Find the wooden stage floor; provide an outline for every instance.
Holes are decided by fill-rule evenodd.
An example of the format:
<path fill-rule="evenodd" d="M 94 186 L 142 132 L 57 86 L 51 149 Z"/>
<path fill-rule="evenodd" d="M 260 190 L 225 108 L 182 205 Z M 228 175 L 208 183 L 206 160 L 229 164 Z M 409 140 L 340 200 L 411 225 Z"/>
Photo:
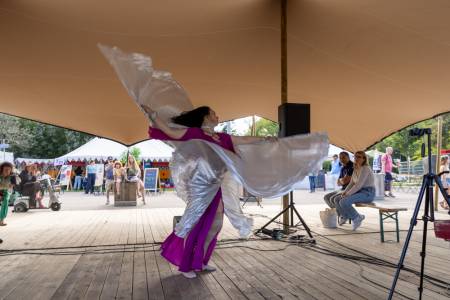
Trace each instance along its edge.
<path fill-rule="evenodd" d="M 202 273 L 195 279 L 185 279 L 175 268 L 159 256 L 159 243 L 171 232 L 173 216 L 182 213 L 183 208 L 178 204 L 165 208 L 158 208 L 176 196 L 170 193 L 158 197 L 159 204 L 152 206 L 152 198 L 148 205 L 135 208 L 117 208 L 104 206 L 102 198 L 66 193 L 62 211 L 37 210 L 20 214 L 10 213 L 7 220 L 9 225 L 0 229 L 0 236 L 5 241 L 0 247 L 0 299 L 225 299 L 386 299 L 395 269 L 381 265 L 374 265 L 364 261 L 349 260 L 349 256 L 360 256 L 370 255 L 394 263 L 398 261 L 412 210 L 400 214 L 401 242 L 380 243 L 377 211 L 369 208 L 358 209 L 367 216 L 362 228 L 352 233 L 350 224 L 334 230 L 322 228 L 317 212 L 325 207 L 322 202 L 314 200 L 310 205 L 296 205 L 315 235 L 316 245 L 302 243 L 298 245 L 269 240 L 263 240 L 253 236 L 249 241 L 236 241 L 237 234 L 227 220 L 219 237 L 221 241 L 212 258 L 211 264 L 217 267 L 217 272 Z M 427 249 L 426 274 L 450 283 L 450 243 L 434 238 L 434 232 L 430 229 Z M 395 299 L 417 299 L 418 276 L 402 270 Z M 279 201 L 271 202 L 261 208 L 251 204 L 244 210 L 255 217 L 255 229 L 268 221 L 267 216 L 275 215 L 280 208 Z M 416 230 L 407 255 L 406 266 L 415 270 L 420 268 L 421 229 Z M 449 299 L 450 291 L 425 281 L 424 299 Z M 438 218 L 449 219 L 448 215 L 440 213 Z M 394 239 L 394 233 L 389 232 L 386 237 Z M 387 230 L 393 230 L 394 225 L 387 225 Z M 343 254 L 336 257 L 335 252 Z"/>

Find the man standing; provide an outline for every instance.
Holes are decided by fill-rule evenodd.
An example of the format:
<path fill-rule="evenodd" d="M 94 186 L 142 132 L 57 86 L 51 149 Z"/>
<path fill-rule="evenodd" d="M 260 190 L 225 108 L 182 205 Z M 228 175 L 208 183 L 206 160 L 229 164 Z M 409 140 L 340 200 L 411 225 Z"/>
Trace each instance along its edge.
<path fill-rule="evenodd" d="M 86 168 L 87 180 L 87 184 L 85 190 L 85 194 L 91 193 L 92 195 L 94 192 L 95 183 L 96 175 L 96 169 L 95 162 L 92 160 L 91 160 Z"/>
<path fill-rule="evenodd" d="M 107 200 L 106 201 L 106 205 L 108 205 L 110 204 L 109 197 L 110 192 L 113 192 L 114 188 L 114 177 L 113 158 L 108 156 L 107 163 L 105 166 L 105 182 L 106 196 Z"/>
<path fill-rule="evenodd" d="M 386 149 L 386 153 L 382 156 L 381 161 L 381 173 L 385 174 L 384 182 L 385 184 L 385 192 L 384 196 L 387 197 L 395 197 L 392 193 L 391 188 L 392 190 L 392 183 L 393 179 L 392 174 L 393 165 L 393 161 L 392 157 L 393 149 L 392 147 L 387 147 Z M 388 194 L 385 193 L 388 192 Z"/>
<path fill-rule="evenodd" d="M 333 159 L 331 163 L 331 173 L 330 171 L 332 185 L 331 186 L 333 191 L 337 190 L 337 181 L 339 177 L 341 169 L 341 164 L 338 158 L 338 156 L 339 155 L 335 154 L 333 155 Z"/>
<path fill-rule="evenodd" d="M 315 192 L 316 182 L 315 184 L 316 180 L 316 176 L 314 172 L 310 172 L 308 175 L 310 188 L 310 193 L 314 193 Z"/>
<path fill-rule="evenodd" d="M 339 177 L 337 180 L 337 185 L 343 187 L 340 189 L 344 190 L 349 183 L 353 173 L 353 163 L 350 159 L 349 154 L 344 151 L 339 154 L 339 158 L 341 166 Z M 330 208 L 336 208 L 335 200 L 336 202 L 339 198 L 341 191 L 334 191 L 323 196 L 325 201 Z"/>

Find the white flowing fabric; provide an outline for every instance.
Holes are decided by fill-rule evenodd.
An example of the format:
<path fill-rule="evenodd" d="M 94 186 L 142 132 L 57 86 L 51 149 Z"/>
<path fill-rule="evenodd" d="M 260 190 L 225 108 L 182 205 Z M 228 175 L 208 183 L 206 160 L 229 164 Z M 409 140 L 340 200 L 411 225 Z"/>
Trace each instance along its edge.
<path fill-rule="evenodd" d="M 235 228 L 243 235 L 249 234 L 252 223 L 251 219 L 244 216 L 239 206 L 239 198 L 230 176 L 225 176 L 227 171 L 254 196 L 270 198 L 280 196 L 289 192 L 294 184 L 300 181 L 310 172 L 320 170 L 321 163 L 327 156 L 329 144 L 326 133 L 313 133 L 313 134 L 293 136 L 272 141 L 264 141 L 243 145 L 235 145 L 236 154 L 213 143 L 201 140 L 195 140 L 171 143 L 176 147 L 170 166 L 177 193 L 187 204 L 185 212 L 175 230 L 177 236 L 184 237 L 197 222 L 211 202 L 218 190 L 222 186 L 222 198 L 224 202 L 225 213 Z M 118 76 L 130 95 L 137 103 L 147 105 L 157 112 L 159 117 L 170 124 L 172 117 L 193 108 L 185 91 L 172 77 L 170 73 L 154 70 L 151 58 L 143 55 L 134 53 L 130 54 L 124 53 L 116 47 L 99 46 L 102 52 L 114 68 Z"/>

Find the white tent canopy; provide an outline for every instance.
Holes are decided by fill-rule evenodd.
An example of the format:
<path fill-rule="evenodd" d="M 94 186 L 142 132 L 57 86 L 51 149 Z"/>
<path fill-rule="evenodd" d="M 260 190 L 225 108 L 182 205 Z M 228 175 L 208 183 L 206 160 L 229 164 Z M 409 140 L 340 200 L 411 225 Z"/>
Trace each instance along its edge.
<path fill-rule="evenodd" d="M 141 159 L 147 160 L 158 161 L 169 161 L 172 155 L 173 148 L 162 142 L 158 140 L 149 140 L 138 143 L 130 148 L 136 147 L 140 149 L 141 153 Z"/>
<path fill-rule="evenodd" d="M 61 157 L 55 159 L 55 161 L 61 162 L 62 161 L 77 161 L 100 160 L 106 160 L 108 157 L 119 158 L 128 148 L 122 144 L 106 139 L 96 137 L 85 144 Z M 172 153 L 173 149 L 160 141 L 154 140 L 149 140 L 137 144 L 132 147 L 138 147 L 141 151 L 141 158 L 148 160 L 165 161 L 169 161 Z"/>
<path fill-rule="evenodd" d="M 24 163 L 22 162 L 29 164 L 27 163 L 47 164 L 51 164 L 55 161 L 52 159 L 46 159 L 28 158 L 17 158 L 15 161 L 18 163 Z"/>

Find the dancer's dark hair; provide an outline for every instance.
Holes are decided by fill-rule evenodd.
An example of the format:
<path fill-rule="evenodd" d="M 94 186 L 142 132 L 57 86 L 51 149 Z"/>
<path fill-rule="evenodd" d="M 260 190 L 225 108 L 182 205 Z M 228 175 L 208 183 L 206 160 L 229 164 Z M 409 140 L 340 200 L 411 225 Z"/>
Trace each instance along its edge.
<path fill-rule="evenodd" d="M 190 111 L 184 112 L 178 116 L 172 118 L 172 121 L 176 124 L 182 125 L 188 127 L 194 127 L 201 128 L 203 123 L 206 116 L 210 114 L 210 107 L 206 106 L 201 106 Z"/>

